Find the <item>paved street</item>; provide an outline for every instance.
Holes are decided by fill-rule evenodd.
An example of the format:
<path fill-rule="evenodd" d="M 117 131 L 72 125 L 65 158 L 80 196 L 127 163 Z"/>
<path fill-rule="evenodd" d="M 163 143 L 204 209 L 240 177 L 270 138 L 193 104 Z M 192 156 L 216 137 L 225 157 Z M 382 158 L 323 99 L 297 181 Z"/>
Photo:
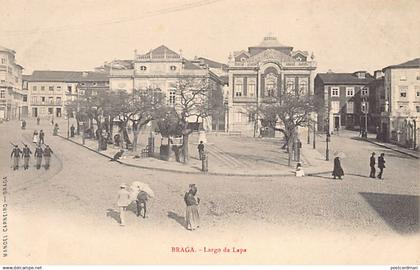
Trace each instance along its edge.
<path fill-rule="evenodd" d="M 29 121 L 27 130 L 21 132 L 18 121 L 0 124 L 1 175 L 8 178 L 8 193 L 9 262 L 59 264 L 70 260 L 75 263 L 99 263 L 111 264 L 134 263 L 170 263 L 177 259 L 179 263 L 190 261 L 192 257 L 213 263 L 216 255 L 222 263 L 236 263 L 239 255 L 243 263 L 348 263 L 347 258 L 358 258 L 352 262 L 362 264 L 380 262 L 384 264 L 391 263 L 418 262 L 419 255 L 415 253 L 419 237 L 419 203 L 418 160 L 379 147 L 353 138 L 353 134 L 345 133 L 332 137 L 331 152 L 342 151 L 348 156 L 342 162 L 346 175 L 343 181 L 333 180 L 330 172 L 321 173 L 313 177 L 297 178 L 293 177 L 222 177 L 156 172 L 123 166 L 65 140 L 51 136 L 52 127 L 42 123 L 46 134 L 46 142 L 55 150 L 50 171 L 37 170 L 32 166 L 29 171 L 11 171 L 10 163 L 11 142 L 30 142 L 33 131 L 36 127 L 33 121 Z M 148 216 L 145 220 L 136 217 L 133 212 L 129 210 L 126 227 L 119 227 L 115 202 L 119 184 L 123 182 L 130 183 L 136 180 L 147 182 L 156 193 L 156 198 L 152 199 Z M 185 208 L 182 196 L 190 183 L 196 183 L 199 188 L 201 224 L 199 231 L 191 232 L 184 229 Z M 247 254 L 194 254 L 170 253 L 173 246 L 216 247 L 233 246 L 247 249 Z M 384 173 L 385 181 L 371 179 L 366 177 L 369 173 L 369 156 L 372 151 L 379 153 L 384 152 L 387 167 Z M 250 162 L 240 156 L 222 156 L 220 147 L 215 143 L 209 150 L 222 159 L 240 164 Z M 323 155 L 324 142 L 318 141 L 317 147 Z M 324 258 L 326 249 L 336 257 Z M 167 257 L 167 261 L 161 262 L 162 254 Z"/>

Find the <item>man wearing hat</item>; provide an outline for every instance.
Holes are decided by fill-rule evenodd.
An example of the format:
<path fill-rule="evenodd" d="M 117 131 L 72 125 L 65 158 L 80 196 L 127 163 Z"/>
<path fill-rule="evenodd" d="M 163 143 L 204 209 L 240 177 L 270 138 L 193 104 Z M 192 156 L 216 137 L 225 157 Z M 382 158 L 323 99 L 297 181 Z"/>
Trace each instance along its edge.
<path fill-rule="evenodd" d="M 120 190 L 118 191 L 118 195 L 117 204 L 119 208 L 120 216 L 120 224 L 121 226 L 125 226 L 125 213 L 128 206 L 131 202 L 130 198 L 130 194 L 127 190 L 127 188 L 126 184 L 121 184 L 120 186 Z"/>
<path fill-rule="evenodd" d="M 13 170 L 17 170 L 19 168 L 19 164 L 20 154 L 23 152 L 19 149 L 18 145 L 14 145 L 14 147 L 11 153 L 11 157 L 13 157 Z"/>
<path fill-rule="evenodd" d="M 32 153 L 28 146 L 25 144 L 24 143 L 24 148 L 22 149 L 24 162 L 24 170 L 27 170 L 29 167 L 29 162 L 30 156 Z"/>
<path fill-rule="evenodd" d="M 370 176 L 368 177 L 372 178 L 376 178 L 375 174 L 376 172 L 375 166 L 376 162 L 375 156 L 375 152 L 372 152 L 370 159 Z"/>
<path fill-rule="evenodd" d="M 50 165 L 51 154 L 54 152 L 50 149 L 49 145 L 46 145 L 46 147 L 43 152 L 45 163 L 45 169 L 48 170 Z"/>
<path fill-rule="evenodd" d="M 34 156 L 36 159 L 36 168 L 39 169 L 40 169 L 42 160 L 43 152 L 42 148 L 41 148 L 40 144 L 38 144 L 36 150 L 35 148 Z"/>

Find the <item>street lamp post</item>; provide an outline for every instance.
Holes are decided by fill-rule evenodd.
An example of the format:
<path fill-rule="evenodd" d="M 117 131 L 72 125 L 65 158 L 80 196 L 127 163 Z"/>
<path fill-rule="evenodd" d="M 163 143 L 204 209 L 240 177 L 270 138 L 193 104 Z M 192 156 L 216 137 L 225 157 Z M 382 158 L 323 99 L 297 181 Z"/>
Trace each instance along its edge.
<path fill-rule="evenodd" d="M 412 117 L 413 123 L 413 150 L 417 149 L 416 148 L 417 131 L 416 122 L 416 117 Z"/>
<path fill-rule="evenodd" d="M 67 139 L 69 139 L 69 127 L 70 129 L 69 124 L 69 116 L 70 118 L 68 111 L 67 114 Z"/>
<path fill-rule="evenodd" d="M 326 161 L 329 161 L 329 148 L 330 136 L 329 131 L 326 135 Z"/>
<path fill-rule="evenodd" d="M 363 101 L 364 106 L 365 122 L 365 127 L 364 138 L 367 138 L 368 128 L 368 105 L 367 98 L 364 98 Z"/>

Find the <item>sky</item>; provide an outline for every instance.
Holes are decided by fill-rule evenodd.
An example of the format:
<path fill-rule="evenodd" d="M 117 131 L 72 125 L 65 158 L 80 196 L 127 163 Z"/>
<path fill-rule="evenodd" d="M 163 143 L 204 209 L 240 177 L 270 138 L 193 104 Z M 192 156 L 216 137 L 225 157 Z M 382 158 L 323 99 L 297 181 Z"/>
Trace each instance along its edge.
<path fill-rule="evenodd" d="M 140 54 L 163 44 L 175 51 L 182 50 L 182 54 L 188 58 L 200 56 L 226 63 L 231 52 L 241 50 L 260 43 L 269 32 L 277 37 L 280 43 L 313 53 L 318 64 L 317 72 L 325 72 L 330 69 L 335 72 L 352 72 L 358 70 L 366 70 L 370 72 L 393 64 L 397 64 L 420 57 L 420 1 L 416 0 L 287 0 L 136 0 L 0 0 L 0 46 L 15 50 L 18 63 L 25 67 L 24 74 L 29 74 L 34 70 L 89 70 L 113 59 L 132 59 L 136 48 Z"/>

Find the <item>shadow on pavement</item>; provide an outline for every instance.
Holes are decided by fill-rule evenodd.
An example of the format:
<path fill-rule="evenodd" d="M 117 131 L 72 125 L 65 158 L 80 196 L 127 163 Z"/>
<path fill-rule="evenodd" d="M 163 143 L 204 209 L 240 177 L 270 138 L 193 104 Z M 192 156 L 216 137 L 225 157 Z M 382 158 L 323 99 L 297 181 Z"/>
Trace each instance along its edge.
<path fill-rule="evenodd" d="M 113 219 L 119 224 L 121 223 L 120 216 L 119 212 L 113 209 L 107 209 L 106 215 L 107 217 L 111 217 Z"/>
<path fill-rule="evenodd" d="M 179 215 L 171 211 L 170 210 L 167 214 L 168 217 L 174 220 L 178 223 L 183 227 L 185 228 L 186 226 L 185 218 L 183 216 L 179 216 Z"/>
<path fill-rule="evenodd" d="M 400 234 L 410 234 L 419 232 L 419 196 L 407 195 L 392 194 L 370 193 L 361 192 L 359 193 L 382 218 L 393 230 Z"/>

